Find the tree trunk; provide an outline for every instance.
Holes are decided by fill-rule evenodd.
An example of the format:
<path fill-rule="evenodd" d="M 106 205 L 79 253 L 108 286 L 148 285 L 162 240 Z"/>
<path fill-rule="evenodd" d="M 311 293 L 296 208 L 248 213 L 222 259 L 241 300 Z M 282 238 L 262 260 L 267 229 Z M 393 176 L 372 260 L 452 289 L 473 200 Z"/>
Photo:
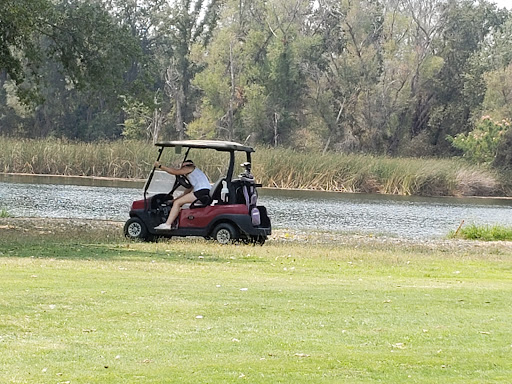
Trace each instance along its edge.
<path fill-rule="evenodd" d="M 175 105 L 176 111 L 175 124 L 175 128 L 177 132 L 178 136 L 178 140 L 183 140 L 184 138 L 184 129 L 183 110 L 184 98 L 183 89 L 181 85 L 175 95 Z"/>
<path fill-rule="evenodd" d="M 274 137 L 273 139 L 274 143 L 274 147 L 277 147 L 278 145 L 278 135 L 279 137 L 278 130 L 278 125 L 279 115 L 276 111 L 274 114 Z"/>
<path fill-rule="evenodd" d="M 230 67 L 231 87 L 228 115 L 228 139 L 233 141 L 234 133 L 234 109 L 235 89 L 236 91 L 235 84 L 235 78 L 233 58 L 233 45 L 231 41 L 230 46 Z"/>

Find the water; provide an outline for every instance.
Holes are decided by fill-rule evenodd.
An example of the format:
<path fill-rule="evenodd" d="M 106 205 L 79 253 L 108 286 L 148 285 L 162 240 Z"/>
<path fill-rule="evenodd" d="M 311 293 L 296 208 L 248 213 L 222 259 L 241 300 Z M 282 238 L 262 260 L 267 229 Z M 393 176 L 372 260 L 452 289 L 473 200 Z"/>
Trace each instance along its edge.
<path fill-rule="evenodd" d="M 463 219 L 466 224 L 472 223 L 492 225 L 496 224 L 512 226 L 512 200 L 488 199 L 428 198 L 359 194 L 345 194 L 300 192 L 294 191 L 276 191 L 267 196 L 262 196 L 267 202 L 271 213 L 274 226 L 310 229 L 329 230 L 413 238 L 433 238 L 446 236 L 450 230 L 456 230 Z"/>
<path fill-rule="evenodd" d="M 512 200 L 490 199 L 423 198 L 376 195 L 329 193 L 298 191 L 260 190 L 260 203 L 267 207 L 274 228 L 287 228 L 293 230 L 310 230 L 335 231 L 425 239 L 443 237 L 451 230 L 455 230 L 463 219 L 467 223 L 512 225 Z M 0 209 L 5 209 L 11 216 L 19 217 L 79 218 L 124 221 L 128 219 L 128 213 L 132 201 L 142 198 L 142 183 L 124 182 L 115 186 L 109 181 L 73 179 L 45 179 L 41 178 L 21 179 L 3 176 L 0 180 Z M 76 185 L 80 182 L 87 185 Z"/>

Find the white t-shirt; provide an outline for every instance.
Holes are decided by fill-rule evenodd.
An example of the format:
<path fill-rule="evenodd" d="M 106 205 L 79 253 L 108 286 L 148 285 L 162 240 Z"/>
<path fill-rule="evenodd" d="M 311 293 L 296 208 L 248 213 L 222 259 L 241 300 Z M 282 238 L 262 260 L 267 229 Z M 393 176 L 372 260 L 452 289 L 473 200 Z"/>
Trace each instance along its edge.
<path fill-rule="evenodd" d="M 210 190 L 211 189 L 211 185 L 208 178 L 200 169 L 196 167 L 191 173 L 187 174 L 187 178 L 188 178 L 193 187 L 193 191 L 195 192 L 199 190 L 206 189 Z"/>

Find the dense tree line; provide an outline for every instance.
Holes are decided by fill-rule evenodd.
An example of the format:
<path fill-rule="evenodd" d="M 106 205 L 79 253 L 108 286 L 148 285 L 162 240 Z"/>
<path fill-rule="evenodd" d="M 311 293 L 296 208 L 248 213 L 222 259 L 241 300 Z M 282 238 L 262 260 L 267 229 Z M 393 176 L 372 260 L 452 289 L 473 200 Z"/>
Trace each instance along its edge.
<path fill-rule="evenodd" d="M 59 137 L 82 140 L 115 139 L 122 137 L 143 139 L 212 138 L 235 140 L 266 145 L 381 154 L 426 156 L 455 154 L 457 149 L 446 138 L 471 132 L 483 114 L 496 120 L 509 119 L 512 114 L 512 13 L 484 0 L 166 0 L 3 0 L 0 5 L 0 126 L 1 134 L 28 137 Z"/>

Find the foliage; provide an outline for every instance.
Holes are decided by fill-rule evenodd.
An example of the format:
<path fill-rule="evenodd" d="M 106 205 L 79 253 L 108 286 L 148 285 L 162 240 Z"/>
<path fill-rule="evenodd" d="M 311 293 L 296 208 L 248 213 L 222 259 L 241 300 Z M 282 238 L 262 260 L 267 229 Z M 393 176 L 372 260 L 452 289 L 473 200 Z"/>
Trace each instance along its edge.
<path fill-rule="evenodd" d="M 448 136 L 448 139 L 454 147 L 462 151 L 467 159 L 476 163 L 492 163 L 496 157 L 498 149 L 500 145 L 502 136 L 508 131 L 510 124 L 506 119 L 500 122 L 493 121 L 490 116 L 484 116 L 477 124 L 474 130 L 466 134 L 462 133 L 457 135 L 455 138 Z"/>
<path fill-rule="evenodd" d="M 448 143 L 444 138 L 448 135 L 453 136 L 460 132 L 467 132 L 472 120 L 472 114 L 477 111 L 483 100 L 483 92 L 477 92 L 478 88 L 482 83 L 482 72 L 486 69 L 477 65 L 472 61 L 473 57 L 485 44 L 485 39 L 503 24 L 505 20 L 502 13 L 496 10 L 496 6 L 486 2 L 473 3 L 468 1 L 450 1 L 441 6 L 441 38 L 436 41 L 435 47 L 445 62 L 436 77 L 432 85 L 431 119 L 424 121 L 423 129 L 427 128 L 432 134 L 432 138 L 440 152 L 449 153 Z"/>
<path fill-rule="evenodd" d="M 512 129 L 508 129 L 501 138 L 499 147 L 498 148 L 496 157 L 493 164 L 501 170 L 507 172 L 508 172 L 508 178 L 510 178 L 510 171 L 512 171 Z"/>
<path fill-rule="evenodd" d="M 5 97 L 6 104 L 0 103 L 2 133 L 27 137 L 43 137 L 54 136 L 85 140 L 112 139 L 120 136 L 119 122 L 120 104 L 118 94 L 128 87 L 123 77 L 133 60 L 139 53 L 135 42 L 121 22 L 108 13 L 100 1 L 84 2 L 80 0 L 49 2 L 42 1 L 30 2 L 23 0 L 14 5 L 8 0 L 9 12 L 15 12 L 18 17 L 23 17 L 32 30 L 18 41 L 24 46 L 16 46 L 22 73 L 12 75 L 9 68 L 4 67 L 4 77 L 0 76 L 0 101 Z M 27 106 L 28 112 L 20 109 L 22 103 Z M 37 52 L 36 57 L 29 57 L 33 52 Z M 27 44 L 31 46 L 29 50 L 23 48 Z"/>
<path fill-rule="evenodd" d="M 217 22 L 220 0 L 198 0 L 194 1 L 186 0 L 180 0 L 172 3 L 164 3 L 162 14 L 154 16 L 158 23 L 155 27 L 167 50 L 166 54 L 162 59 L 164 63 L 163 69 L 165 85 L 164 89 L 171 105 L 174 118 L 174 132 L 180 140 L 184 138 L 186 127 L 193 119 L 193 115 L 197 101 L 197 95 L 191 87 L 191 83 L 195 75 L 203 69 L 192 60 L 191 55 L 194 45 L 207 46 Z M 162 17 L 167 17 L 173 22 L 162 22 Z"/>
<path fill-rule="evenodd" d="M 123 96 L 122 98 L 124 102 L 122 109 L 126 115 L 123 125 L 122 135 L 129 140 L 145 140 L 150 141 L 150 139 L 155 138 L 156 131 L 154 125 L 160 122 L 155 122 L 155 118 L 158 119 L 158 105 L 148 106 L 138 99 Z"/>
<path fill-rule="evenodd" d="M 476 116 L 491 115 L 498 119 L 509 119 L 512 48 L 512 12 L 497 7 L 487 0 L 477 2 L 436 0 L 384 1 L 290 0 L 253 1 L 223 0 L 171 1 L 83 0 L 5 0 L 0 6 L 0 133 L 21 137 L 55 137 L 83 140 L 114 140 L 122 137 L 156 139 L 207 137 L 240 141 L 258 145 L 322 149 L 326 152 L 385 154 L 396 156 L 451 156 L 457 151 L 444 138 L 473 131 Z"/>
<path fill-rule="evenodd" d="M 491 115 L 500 120 L 505 119 L 511 120 L 512 116 L 512 61 L 507 67 L 488 72 L 484 75 L 486 83 L 486 91 L 483 103 L 483 108 Z"/>
<path fill-rule="evenodd" d="M 4 208 L 0 208 L 0 218 L 7 218 L 11 216 L 8 211 Z"/>
<path fill-rule="evenodd" d="M 472 240 L 495 241 L 512 241 L 512 228 L 496 224 L 497 225 L 478 225 L 473 223 L 468 226 L 463 226 L 456 232 L 451 233 L 449 237 L 456 238 L 460 238 Z"/>
<path fill-rule="evenodd" d="M 210 139 L 221 138 L 224 137 L 217 134 L 219 126 L 219 122 L 222 120 L 221 111 L 220 112 L 213 107 L 209 105 L 203 105 L 201 116 L 197 119 L 190 123 L 187 127 L 187 132 L 188 136 L 192 139 Z"/>
<path fill-rule="evenodd" d="M 46 18 L 48 18 L 52 7 L 50 0 L 5 0 L 0 3 L 0 69 L 4 70 L 15 82 L 21 82 L 25 76 L 24 67 L 24 57 L 28 60 L 30 64 L 30 69 L 36 68 L 41 59 L 37 46 L 32 39 L 37 29 L 42 27 Z"/>
<path fill-rule="evenodd" d="M 129 63 L 130 55 L 134 53 L 132 41 L 126 33 L 127 31 L 110 16 L 100 1 L 84 2 L 80 0 L 56 1 L 38 0 L 34 1 L 20 0 L 2 2 L 0 30 L 2 34 L 2 47 L 0 51 L 0 68 L 4 69 L 10 77 L 20 83 L 25 81 L 38 83 L 37 77 L 41 75 L 40 68 L 48 60 L 56 60 L 64 74 L 78 86 L 92 85 L 104 87 L 113 83 L 119 83 L 122 79 L 116 71 L 121 66 L 125 66 Z M 24 69 L 27 60 L 29 67 Z"/>

